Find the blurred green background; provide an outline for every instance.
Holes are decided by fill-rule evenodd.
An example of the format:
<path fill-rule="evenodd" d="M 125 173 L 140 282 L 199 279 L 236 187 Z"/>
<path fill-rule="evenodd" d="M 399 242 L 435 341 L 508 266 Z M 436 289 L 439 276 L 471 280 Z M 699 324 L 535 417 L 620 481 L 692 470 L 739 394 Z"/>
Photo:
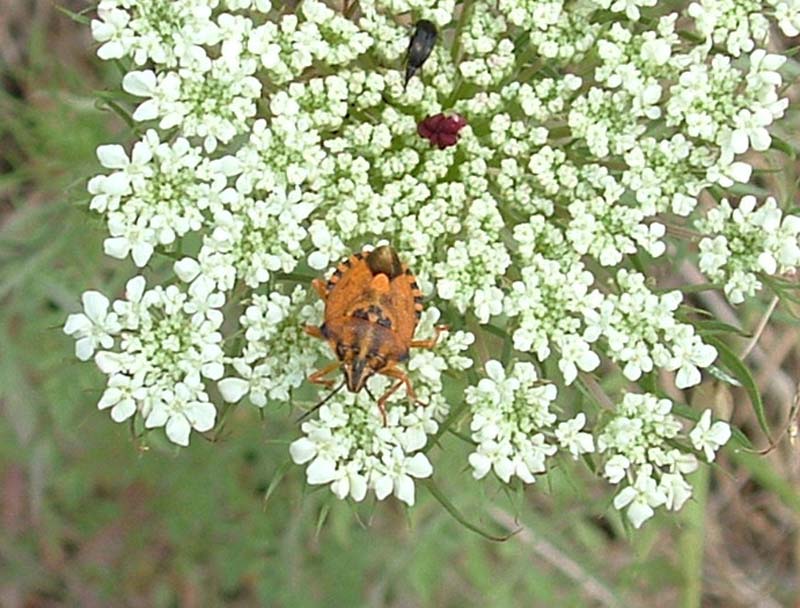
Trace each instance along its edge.
<path fill-rule="evenodd" d="M 432 452 L 438 484 L 469 520 L 494 533 L 521 532 L 505 542 L 492 542 L 464 528 L 420 486 L 417 507 L 409 513 L 394 499 L 356 509 L 304 484 L 303 469 L 289 463 L 287 444 L 297 433 L 292 419 L 282 414 L 263 422 L 251 407 L 238 408 L 217 444 L 194 435 L 190 449 L 177 451 L 156 440 L 144 450 L 126 428 L 95 408 L 103 378 L 91 364 L 81 364 L 72 356 L 73 342 L 60 331 L 67 314 L 77 310 L 82 290 L 94 288 L 117 294 L 134 269 L 102 256 L 103 226 L 86 212 L 85 182 L 98 168 L 94 154 L 97 144 L 126 141 L 126 126 L 98 101 L 96 91 L 118 87 L 119 72 L 95 59 L 88 28 L 72 21 L 47 0 L 0 0 L 0 471 L 0 607 L 86 606 L 180 607 L 211 606 L 657 606 L 798 606 L 800 540 L 798 536 L 800 457 L 788 439 L 765 457 L 725 450 L 716 468 L 696 474 L 697 496 L 677 515 L 659 515 L 634 535 L 625 530 L 610 505 L 609 487 L 580 467 L 556 471 L 535 487 L 505 491 L 496 483 L 473 484 L 460 443 Z M 779 309 L 749 360 L 763 389 L 773 428 L 783 429 L 795 398 L 800 359 L 797 320 Z M 763 444 L 744 396 L 707 384 L 688 398 L 732 417 L 759 445 Z M 710 296 L 701 303 L 723 319 L 753 329 L 765 307 L 757 303 L 734 313 L 723 300 Z M 763 183 L 793 197 L 794 180 Z M 72 11 L 85 8 L 82 2 L 65 3 Z"/>

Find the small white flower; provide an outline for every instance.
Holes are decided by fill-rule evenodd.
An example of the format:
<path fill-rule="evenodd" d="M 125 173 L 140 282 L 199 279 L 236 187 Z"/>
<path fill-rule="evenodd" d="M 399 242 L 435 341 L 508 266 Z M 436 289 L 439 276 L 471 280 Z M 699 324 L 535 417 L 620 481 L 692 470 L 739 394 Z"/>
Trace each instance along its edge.
<path fill-rule="evenodd" d="M 559 424 L 555 431 L 555 435 L 558 440 L 561 447 L 566 448 L 572 455 L 576 460 L 581 454 L 594 452 L 594 442 L 591 434 L 584 432 L 580 432 L 586 424 L 586 414 L 580 413 L 575 418 Z"/>
<path fill-rule="evenodd" d="M 688 484 L 680 473 L 664 473 L 661 478 L 659 484 L 659 488 L 666 497 L 665 503 L 666 509 L 679 511 L 692 494 L 692 487 Z"/>
<path fill-rule="evenodd" d="M 730 427 L 727 422 L 718 421 L 711 425 L 711 410 L 707 409 L 703 413 L 699 421 L 689 435 L 693 445 L 696 449 L 704 452 L 706 457 L 709 462 L 713 462 L 717 451 L 730 440 L 731 432 Z"/>
<path fill-rule="evenodd" d="M 96 291 L 86 291 L 82 297 L 84 312 L 69 315 L 62 331 L 76 339 L 75 354 L 81 361 L 86 361 L 91 358 L 98 346 L 106 349 L 111 348 L 114 343 L 113 335 L 117 334 L 120 330 L 116 313 L 108 313 L 109 301 L 103 294 Z"/>
<path fill-rule="evenodd" d="M 622 510 L 627 507 L 626 515 L 636 529 L 640 528 L 643 523 L 654 515 L 654 508 L 665 504 L 667 497 L 652 477 L 652 467 L 645 465 L 640 468 L 633 486 L 626 486 L 615 498 L 613 504 L 616 509 Z"/>

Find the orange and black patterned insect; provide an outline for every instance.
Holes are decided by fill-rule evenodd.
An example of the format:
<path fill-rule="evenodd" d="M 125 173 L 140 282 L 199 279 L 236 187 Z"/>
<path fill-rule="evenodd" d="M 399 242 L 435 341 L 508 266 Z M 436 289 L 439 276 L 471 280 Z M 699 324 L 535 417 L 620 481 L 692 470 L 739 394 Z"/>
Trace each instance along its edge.
<path fill-rule="evenodd" d="M 331 387 L 335 383 L 324 377 L 340 367 L 344 369 L 344 383 L 351 392 L 359 392 L 373 374 L 381 374 L 397 380 L 377 402 L 385 423 L 386 419 L 385 405 L 389 397 L 404 384 L 408 398 L 417 402 L 409 377 L 396 365 L 408 359 L 410 348 L 433 348 L 445 326 L 437 327 L 434 337 L 423 340 L 414 340 L 413 336 L 423 308 L 421 292 L 412 273 L 399 259 L 395 251 L 390 246 L 381 246 L 370 252 L 357 253 L 340 263 L 327 283 L 317 278 L 311 283 L 325 303 L 324 323 L 320 326 L 306 326 L 306 332 L 315 337 L 327 340 L 339 360 L 308 376 L 311 382 Z"/>

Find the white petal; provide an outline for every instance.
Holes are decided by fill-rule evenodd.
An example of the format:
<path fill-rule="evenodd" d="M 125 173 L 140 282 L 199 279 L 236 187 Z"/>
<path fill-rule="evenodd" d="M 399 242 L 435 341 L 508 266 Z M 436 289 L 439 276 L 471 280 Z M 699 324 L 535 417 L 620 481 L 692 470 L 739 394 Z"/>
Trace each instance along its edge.
<path fill-rule="evenodd" d="M 308 484 L 315 485 L 328 483 L 334 480 L 336 476 L 336 463 L 328 458 L 322 457 L 317 457 L 306 470 Z"/>
<path fill-rule="evenodd" d="M 306 437 L 301 437 L 290 444 L 289 450 L 292 460 L 297 464 L 301 465 L 309 461 L 315 457 L 317 453 L 316 444 Z"/>
<path fill-rule="evenodd" d="M 345 476 L 331 483 L 330 487 L 332 492 L 340 499 L 345 499 L 350 492 L 350 484 L 349 479 Z"/>
<path fill-rule="evenodd" d="M 198 262 L 192 258 L 187 257 L 177 261 L 174 265 L 174 270 L 177 276 L 183 281 L 188 283 L 193 281 L 200 273 L 200 266 Z"/>
<path fill-rule="evenodd" d="M 124 148 L 120 145 L 116 144 L 98 146 L 96 153 L 98 159 L 103 166 L 107 168 L 118 169 L 123 169 L 129 165 L 129 160 Z"/>
<path fill-rule="evenodd" d="M 507 458 L 503 457 L 494 462 L 494 470 L 498 477 L 503 481 L 507 483 L 510 481 L 510 478 L 514 471 L 514 467 L 512 462 Z"/>
<path fill-rule="evenodd" d="M 716 348 L 711 345 L 706 344 L 702 344 L 694 348 L 693 355 L 693 362 L 700 367 L 709 367 L 717 357 L 718 354 Z"/>
<path fill-rule="evenodd" d="M 232 377 L 220 380 L 217 385 L 222 396 L 225 401 L 233 403 L 238 402 L 249 390 L 250 386 L 248 382 L 239 378 Z"/>
<path fill-rule="evenodd" d="M 144 102 L 137 107 L 132 116 L 135 121 L 140 122 L 152 120 L 159 116 L 159 112 L 158 103 L 154 100 L 151 99 Z"/>
<path fill-rule="evenodd" d="M 325 254 L 319 251 L 313 251 L 308 257 L 308 263 L 310 267 L 316 270 L 321 270 L 327 267 L 329 261 L 329 257 Z"/>
<path fill-rule="evenodd" d="M 129 398 L 123 400 L 113 407 L 111 411 L 111 418 L 116 422 L 123 422 L 132 416 L 136 411 L 136 404 L 134 400 Z"/>
<path fill-rule="evenodd" d="M 614 509 L 620 510 L 630 503 L 636 498 L 637 494 L 636 490 L 631 487 L 626 487 L 617 494 L 614 499 L 613 503 Z"/>
<path fill-rule="evenodd" d="M 73 334 L 86 332 L 90 330 L 93 325 L 86 315 L 79 313 L 75 313 L 69 315 L 63 329 L 64 333 L 68 335 L 73 335 Z"/>
<path fill-rule="evenodd" d="M 488 360 L 485 365 L 486 372 L 489 378 L 490 378 L 496 382 L 502 382 L 505 378 L 505 371 L 502 364 L 496 360 Z"/>
<path fill-rule="evenodd" d="M 654 511 L 650 506 L 643 502 L 636 500 L 631 505 L 627 511 L 627 516 L 635 528 L 640 528 L 643 523 L 654 515 Z"/>
<path fill-rule="evenodd" d="M 154 247 L 148 243 L 141 243 L 141 242 L 133 245 L 131 252 L 134 263 L 140 268 L 146 265 L 153 253 Z"/>
<path fill-rule="evenodd" d="M 132 162 L 138 165 L 142 165 L 148 163 L 153 157 L 153 152 L 150 144 L 145 141 L 139 141 L 134 145 L 131 156 Z"/>
<path fill-rule="evenodd" d="M 105 318 L 109 304 L 109 300 L 101 293 L 93 290 L 84 292 L 82 296 L 82 301 L 85 313 L 88 318 L 95 322 L 102 322 Z"/>
<path fill-rule="evenodd" d="M 367 490 L 367 483 L 365 478 L 361 475 L 350 475 L 350 495 L 356 502 L 360 502 L 365 498 Z"/>
<path fill-rule="evenodd" d="M 689 364 L 684 364 L 679 370 L 676 376 L 675 383 L 677 388 L 682 389 L 697 385 L 701 380 L 701 375 L 698 369 L 694 366 Z"/>
<path fill-rule="evenodd" d="M 484 455 L 477 452 L 475 452 L 469 455 L 468 460 L 473 469 L 473 477 L 476 479 L 480 479 L 486 476 L 491 468 L 491 462 L 489 458 Z"/>
<path fill-rule="evenodd" d="M 713 424 L 708 433 L 708 438 L 712 441 L 721 446 L 727 443 L 731 436 L 730 426 L 726 423 L 722 421 L 718 421 Z"/>
<path fill-rule="evenodd" d="M 149 69 L 144 71 L 133 71 L 125 75 L 122 82 L 122 86 L 125 91 L 133 95 L 141 97 L 150 97 L 156 86 L 156 76 L 154 72 Z"/>
<path fill-rule="evenodd" d="M 421 453 L 416 453 L 406 464 L 406 469 L 409 475 L 418 478 L 424 478 L 432 476 L 433 469 L 431 464 L 425 454 Z"/>
<path fill-rule="evenodd" d="M 139 275 L 129 280 L 126 284 L 125 296 L 128 301 L 133 302 L 137 302 L 141 301 L 146 285 L 146 281 L 144 277 Z"/>
<path fill-rule="evenodd" d="M 182 446 L 188 446 L 191 427 L 188 420 L 182 415 L 178 414 L 179 415 L 172 415 L 166 425 L 166 435 L 172 442 Z"/>
<path fill-rule="evenodd" d="M 762 127 L 753 130 L 750 134 L 750 139 L 754 150 L 761 151 L 769 149 L 771 142 L 771 137 L 767 129 Z"/>
<path fill-rule="evenodd" d="M 109 256 L 119 259 L 124 259 L 128 254 L 130 250 L 130 245 L 127 239 L 120 237 L 106 238 L 103 243 L 104 249 L 104 253 Z"/>
<path fill-rule="evenodd" d="M 94 358 L 95 363 L 102 372 L 108 375 L 112 375 L 120 371 L 121 366 L 118 353 L 116 353 L 105 351 L 99 351 Z"/>
<path fill-rule="evenodd" d="M 392 492 L 394 484 L 392 479 L 389 475 L 385 475 L 380 477 L 375 481 L 374 488 L 375 494 L 378 500 L 382 500 L 388 496 Z"/>
<path fill-rule="evenodd" d="M 121 399 L 123 395 L 122 391 L 118 388 L 114 387 L 109 387 L 104 392 L 98 404 L 98 409 L 102 410 L 118 403 Z"/>
<path fill-rule="evenodd" d="M 742 154 L 746 152 L 749 146 L 749 140 L 746 132 L 741 129 L 736 129 L 731 133 L 730 140 L 730 147 L 733 152 L 737 154 Z"/>
<path fill-rule="evenodd" d="M 125 52 L 124 46 L 122 45 L 120 41 L 112 40 L 107 42 L 98 48 L 97 54 L 99 58 L 105 60 L 114 59 L 118 59 L 124 56 Z"/>
<path fill-rule="evenodd" d="M 199 402 L 187 410 L 186 416 L 194 429 L 200 432 L 204 432 L 210 430 L 214 426 L 216 415 L 216 410 L 213 404 L 209 402 Z"/>
<path fill-rule="evenodd" d="M 82 361 L 86 361 L 90 359 L 94 352 L 94 343 L 90 337 L 84 337 L 77 340 L 75 346 L 75 353 L 77 358 Z"/>
<path fill-rule="evenodd" d="M 130 189 L 130 178 L 125 172 L 116 172 L 106 177 L 102 186 L 104 193 L 113 196 L 122 196 L 128 194 Z"/>
<path fill-rule="evenodd" d="M 415 502 L 415 488 L 413 480 L 408 475 L 402 475 L 395 480 L 394 494 L 399 499 L 410 506 L 413 506 Z"/>
<path fill-rule="evenodd" d="M 163 426 L 167 423 L 168 417 L 167 411 L 162 407 L 155 407 L 149 413 L 145 421 L 145 428 L 155 428 Z"/>
<path fill-rule="evenodd" d="M 224 367 L 221 363 L 217 362 L 211 362 L 202 366 L 201 371 L 204 376 L 212 380 L 218 380 L 223 376 L 224 372 Z"/>

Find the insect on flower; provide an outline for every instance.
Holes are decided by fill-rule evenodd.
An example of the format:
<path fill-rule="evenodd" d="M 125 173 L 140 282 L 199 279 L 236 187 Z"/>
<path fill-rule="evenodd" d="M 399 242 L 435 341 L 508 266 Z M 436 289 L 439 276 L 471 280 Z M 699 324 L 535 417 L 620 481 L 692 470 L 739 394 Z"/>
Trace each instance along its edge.
<path fill-rule="evenodd" d="M 459 135 L 459 131 L 465 127 L 467 123 L 465 118 L 457 114 L 450 116 L 441 113 L 427 117 L 418 124 L 418 134 L 427 139 L 433 144 L 442 149 L 455 145 L 458 141 Z"/>
<path fill-rule="evenodd" d="M 406 60 L 406 68 L 404 90 L 413 75 L 421 68 L 430 55 L 435 44 L 437 36 L 437 30 L 434 24 L 430 21 L 423 19 L 416 23 L 414 31 L 410 39 Z"/>
<path fill-rule="evenodd" d="M 325 303 L 324 323 L 319 327 L 308 324 L 305 329 L 308 334 L 327 341 L 339 359 L 310 375 L 309 381 L 332 388 L 334 382 L 324 377 L 342 366 L 345 378 L 337 391 L 344 385 L 352 392 L 359 392 L 373 374 L 380 374 L 397 380 L 377 402 L 385 424 L 386 420 L 385 405 L 390 396 L 404 385 L 409 399 L 417 401 L 410 379 L 396 364 L 408 359 L 410 348 L 433 348 L 445 326 L 437 326 L 434 337 L 423 340 L 414 340 L 413 336 L 422 312 L 422 294 L 412 273 L 399 259 L 396 252 L 390 246 L 381 246 L 370 252 L 356 253 L 340 263 L 327 283 L 317 278 L 311 283 Z"/>

